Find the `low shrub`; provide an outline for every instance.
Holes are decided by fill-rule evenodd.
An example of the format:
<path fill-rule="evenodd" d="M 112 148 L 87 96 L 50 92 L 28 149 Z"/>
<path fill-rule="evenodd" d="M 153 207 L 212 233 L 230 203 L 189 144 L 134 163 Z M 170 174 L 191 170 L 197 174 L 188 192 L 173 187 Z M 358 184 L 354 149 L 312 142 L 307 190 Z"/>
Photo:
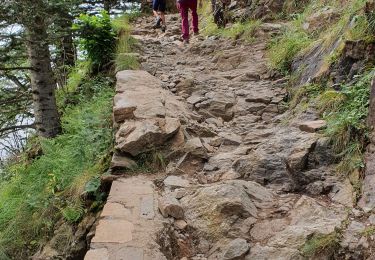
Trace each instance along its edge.
<path fill-rule="evenodd" d="M 113 28 L 109 15 L 103 10 L 100 15 L 93 15 L 81 14 L 78 19 L 77 23 L 74 25 L 74 29 L 79 32 L 80 40 L 80 44 L 85 51 L 92 64 L 92 69 L 94 73 L 96 73 L 103 70 L 107 70 L 114 56 L 116 45 L 116 34 Z"/>

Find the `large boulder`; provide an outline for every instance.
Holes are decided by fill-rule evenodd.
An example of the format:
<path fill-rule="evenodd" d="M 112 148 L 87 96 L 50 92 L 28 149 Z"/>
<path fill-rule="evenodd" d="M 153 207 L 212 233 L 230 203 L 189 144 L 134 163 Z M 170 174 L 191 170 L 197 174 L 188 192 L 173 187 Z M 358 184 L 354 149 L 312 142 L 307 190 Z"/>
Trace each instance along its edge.
<path fill-rule="evenodd" d="M 235 99 L 233 94 L 229 93 L 210 92 L 205 95 L 206 99 L 195 106 L 198 108 L 199 113 L 200 113 L 207 117 L 213 117 L 211 116 L 221 117 L 223 120 L 228 121 L 232 119 L 233 118 L 233 114 L 232 107 L 233 107 L 235 103 Z"/>
<path fill-rule="evenodd" d="M 170 194 L 169 194 L 159 198 L 158 203 L 158 207 L 162 215 L 167 218 L 168 216 L 173 217 L 177 219 L 182 219 L 184 216 L 184 211 L 180 204 L 180 202 L 174 197 Z"/>
<path fill-rule="evenodd" d="M 218 239 L 226 235 L 235 221 L 240 218 L 245 219 L 249 217 L 258 217 L 258 204 L 265 202 L 271 202 L 274 195 L 269 190 L 254 182 L 249 182 L 241 180 L 235 180 L 200 188 L 194 193 L 186 196 L 181 199 L 181 203 L 185 210 L 185 218 L 188 223 L 198 231 L 200 235 L 211 240 Z"/>
<path fill-rule="evenodd" d="M 274 135 L 265 140 L 247 155 L 243 156 L 233 164 L 234 169 L 249 180 L 255 181 L 263 185 L 273 184 L 284 188 L 292 188 L 292 186 L 295 182 L 294 178 L 298 178 L 300 172 L 307 169 L 307 164 L 309 155 L 312 151 L 317 138 L 314 134 L 302 132 L 297 129 L 289 127 L 276 129 Z"/>
<path fill-rule="evenodd" d="M 180 123 L 178 119 L 174 118 L 156 118 L 154 119 L 147 119 L 139 121 L 126 121 L 120 128 L 116 135 L 116 149 L 130 154 L 135 156 L 141 153 L 149 151 L 159 146 L 164 145 L 166 141 L 170 139 L 173 135 L 177 133 L 180 127 Z"/>

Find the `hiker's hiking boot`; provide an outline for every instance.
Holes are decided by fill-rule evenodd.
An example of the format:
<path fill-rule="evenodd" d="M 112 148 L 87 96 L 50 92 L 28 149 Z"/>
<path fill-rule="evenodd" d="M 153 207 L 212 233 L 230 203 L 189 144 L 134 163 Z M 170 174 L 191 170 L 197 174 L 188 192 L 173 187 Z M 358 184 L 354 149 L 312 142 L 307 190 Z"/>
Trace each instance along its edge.
<path fill-rule="evenodd" d="M 153 29 L 156 29 L 161 27 L 161 20 L 162 22 L 161 17 L 157 17 L 154 26 L 153 24 Z"/>
<path fill-rule="evenodd" d="M 178 45 L 180 46 L 184 46 L 189 44 L 189 38 L 184 38 L 182 34 L 178 39 L 178 41 L 182 42 Z"/>
<path fill-rule="evenodd" d="M 161 26 L 161 31 L 164 33 L 166 30 L 166 26 L 164 25 Z"/>

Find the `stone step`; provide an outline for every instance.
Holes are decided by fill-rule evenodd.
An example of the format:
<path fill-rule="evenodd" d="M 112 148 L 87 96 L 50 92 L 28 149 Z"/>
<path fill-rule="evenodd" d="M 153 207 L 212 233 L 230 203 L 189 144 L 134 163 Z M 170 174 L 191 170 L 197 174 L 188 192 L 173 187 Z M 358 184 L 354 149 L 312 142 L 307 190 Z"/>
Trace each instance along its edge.
<path fill-rule="evenodd" d="M 85 256 L 85 260 L 127 260 L 166 259 L 158 249 L 159 246 L 155 243 L 157 233 L 162 228 L 162 218 L 157 208 L 157 194 L 150 179 L 141 175 L 128 178 L 119 178 L 113 182 L 107 202 L 101 214 L 101 218 L 97 227 L 95 235 L 91 242 L 91 248 Z"/>

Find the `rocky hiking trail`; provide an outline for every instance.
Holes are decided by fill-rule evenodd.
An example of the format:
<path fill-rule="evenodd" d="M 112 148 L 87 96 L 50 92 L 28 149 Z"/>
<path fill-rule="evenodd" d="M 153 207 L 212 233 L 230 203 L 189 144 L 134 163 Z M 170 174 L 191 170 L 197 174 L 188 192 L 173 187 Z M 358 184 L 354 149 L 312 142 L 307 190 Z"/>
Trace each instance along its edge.
<path fill-rule="evenodd" d="M 279 77 L 268 69 L 265 53 L 267 34 L 279 28 L 277 24 L 264 24 L 258 30 L 259 39 L 253 43 L 248 43 L 213 37 L 194 37 L 188 46 L 182 48 L 176 43 L 180 30 L 178 16 L 169 14 L 166 34 L 151 29 L 152 19 L 143 18 L 134 24 L 133 36 L 139 41 L 139 56 L 142 70 L 117 72 L 116 95 L 114 99 L 114 125 L 116 130 L 116 152 L 112 160 L 112 166 L 119 174 L 134 166 L 136 158 L 147 152 L 161 153 L 167 165 L 165 171 L 157 174 L 117 175 L 115 179 L 85 260 L 126 259 L 133 260 L 146 259 L 305 259 L 300 248 L 315 235 L 327 235 L 344 226 L 354 211 L 346 210 L 353 207 L 355 192 L 349 183 L 335 175 L 332 155 L 326 139 L 317 131 L 325 125 L 315 114 L 308 112 L 295 116 L 285 107 L 287 80 Z M 366 224 L 351 221 L 341 240 L 342 247 L 369 243 L 359 236 L 353 234 Z"/>

